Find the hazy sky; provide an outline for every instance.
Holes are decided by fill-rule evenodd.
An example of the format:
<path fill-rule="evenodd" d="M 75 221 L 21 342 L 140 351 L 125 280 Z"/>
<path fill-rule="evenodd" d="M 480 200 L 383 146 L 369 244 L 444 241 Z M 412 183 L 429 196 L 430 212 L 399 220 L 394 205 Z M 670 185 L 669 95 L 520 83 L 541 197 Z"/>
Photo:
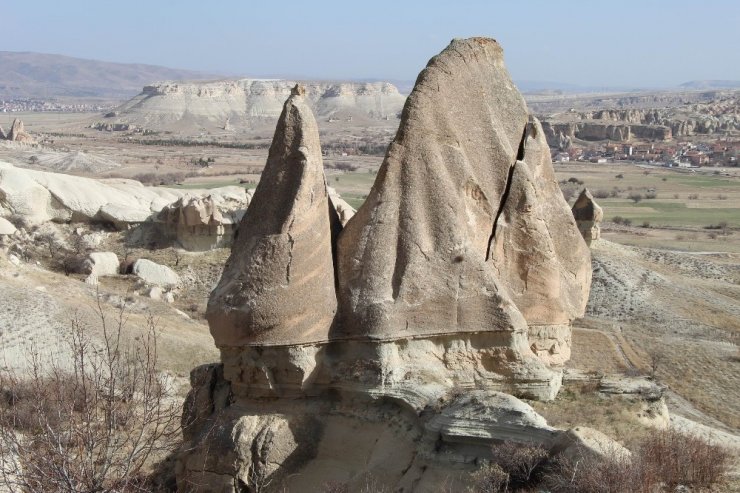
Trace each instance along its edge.
<path fill-rule="evenodd" d="M 118 62 L 136 62 L 246 76 L 286 76 L 312 78 L 378 78 L 413 80 L 430 57 L 440 51 L 452 38 L 479 35 L 497 38 L 504 47 L 508 68 L 516 80 L 554 81 L 593 86 L 670 86 L 694 79 L 740 79 L 740 0 L 660 1 L 656 0 L 464 1 L 345 0 L 341 1 L 205 1 L 150 1 L 0 0 L 1 50 L 46 52 Z"/>

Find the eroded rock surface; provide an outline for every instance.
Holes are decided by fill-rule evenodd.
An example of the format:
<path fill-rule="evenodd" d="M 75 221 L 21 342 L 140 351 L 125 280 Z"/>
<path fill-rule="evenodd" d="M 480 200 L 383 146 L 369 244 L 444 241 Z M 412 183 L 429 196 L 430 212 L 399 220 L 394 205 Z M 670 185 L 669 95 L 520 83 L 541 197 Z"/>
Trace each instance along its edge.
<path fill-rule="evenodd" d="M 603 219 L 603 210 L 596 202 L 589 189 L 584 189 L 579 196 L 572 208 L 572 214 L 577 224 L 578 228 L 586 243 L 590 246 L 593 241 L 601 239 L 600 228 L 600 224 Z"/>
<path fill-rule="evenodd" d="M 502 49 L 493 39 L 455 40 L 426 66 L 407 101 L 399 129 L 366 202 L 351 219 L 343 216 L 325 182 L 315 121 L 298 88 L 285 103 L 262 178 L 243 220 L 219 285 L 211 295 L 206 317 L 221 353 L 222 365 L 195 373 L 184 424 L 188 441 L 177 461 L 180 488 L 206 491 L 236 491 L 237 484 L 258 490 L 262 485 L 319 491 L 327 481 L 340 481 L 355 489 L 370 474 L 378 475 L 381 485 L 399 491 L 433 491 L 456 470 L 474 469 L 496 441 L 511 440 L 552 446 L 560 432 L 515 396 L 552 400 L 561 385 L 562 371 L 550 366 L 564 362 L 570 354 L 570 321 L 583 313 L 591 277 L 589 252 L 556 183 L 543 130 L 529 112 L 504 67 Z"/>
<path fill-rule="evenodd" d="M 164 208 L 159 214 L 157 218 L 162 224 L 166 238 L 187 250 L 194 251 L 202 251 L 231 245 L 233 235 L 237 225 L 242 218 L 252 196 L 252 191 L 247 191 L 242 201 L 240 197 L 231 197 L 220 195 L 196 196 L 186 195 Z"/>
<path fill-rule="evenodd" d="M 9 131 L 5 138 L 10 141 L 25 143 L 32 143 L 36 141 L 30 134 L 25 131 L 25 128 L 22 120 L 16 118 L 13 122 Z"/>
<path fill-rule="evenodd" d="M 337 309 L 332 240 L 332 230 L 341 227 L 330 203 L 325 180 L 317 125 L 300 86 L 296 86 L 283 109 L 260 182 L 239 228 L 240 232 L 219 284 L 209 299 L 207 315 L 212 334 L 219 348 L 257 344 L 295 344 L 328 340 L 331 326 Z"/>

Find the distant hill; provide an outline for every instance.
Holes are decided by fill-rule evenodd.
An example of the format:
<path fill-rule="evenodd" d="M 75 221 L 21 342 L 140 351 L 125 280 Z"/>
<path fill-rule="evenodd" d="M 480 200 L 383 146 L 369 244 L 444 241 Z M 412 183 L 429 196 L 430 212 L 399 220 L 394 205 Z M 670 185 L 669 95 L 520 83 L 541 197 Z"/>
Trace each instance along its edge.
<path fill-rule="evenodd" d="M 14 52 L 0 51 L 0 98 L 6 99 L 17 98 L 81 98 L 128 99 L 138 94 L 144 85 L 163 80 L 196 80 L 222 78 L 223 76 L 194 71 L 175 69 L 152 65 L 115 63 L 76 58 L 60 55 L 25 52 Z"/>
<path fill-rule="evenodd" d="M 736 80 L 696 80 L 684 83 L 679 86 L 682 88 L 692 90 L 728 89 L 733 89 L 740 88 L 740 81 Z"/>

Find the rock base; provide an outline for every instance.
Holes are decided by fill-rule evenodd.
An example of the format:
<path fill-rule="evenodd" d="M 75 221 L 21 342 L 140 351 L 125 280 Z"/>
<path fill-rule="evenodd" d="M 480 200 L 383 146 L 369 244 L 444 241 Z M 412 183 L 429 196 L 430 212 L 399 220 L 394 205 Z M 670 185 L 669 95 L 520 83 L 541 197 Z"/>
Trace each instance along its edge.
<path fill-rule="evenodd" d="M 562 382 L 562 371 L 549 368 L 527 350 L 520 352 L 512 348 L 512 332 L 500 331 L 377 341 L 369 340 L 342 340 L 323 343 L 283 346 L 253 346 L 221 349 L 225 377 L 231 384 L 236 397 L 293 397 L 314 396 L 328 391 L 343 392 L 393 397 L 417 411 L 423 409 L 450 389 L 503 391 L 519 397 L 541 400 L 554 400 Z M 553 358 L 566 355 L 552 352 Z"/>
<path fill-rule="evenodd" d="M 183 419 L 186 441 L 177 458 L 176 469 L 179 490 L 209 492 L 266 491 L 324 491 L 328 483 L 346 484 L 350 491 L 359 491 L 367 484 L 400 491 L 437 491 L 441 481 L 449 481 L 452 488 L 477 468 L 479 459 L 490 457 L 490 444 L 503 441 L 532 442 L 551 448 L 560 432 L 552 428 L 530 406 L 510 395 L 490 390 L 465 391 L 457 388 L 438 393 L 434 401 L 418 410 L 400 399 L 398 393 L 378 391 L 370 394 L 329 389 L 316 396 L 269 398 L 246 397 L 224 380 L 221 364 L 196 368 L 191 375 L 193 389 L 187 399 Z"/>

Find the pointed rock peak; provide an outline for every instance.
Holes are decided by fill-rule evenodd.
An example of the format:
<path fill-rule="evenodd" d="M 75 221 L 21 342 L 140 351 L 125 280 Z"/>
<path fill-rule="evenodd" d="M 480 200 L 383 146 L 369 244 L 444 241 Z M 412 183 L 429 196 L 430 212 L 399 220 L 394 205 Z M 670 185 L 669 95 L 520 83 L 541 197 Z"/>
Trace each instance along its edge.
<path fill-rule="evenodd" d="M 580 232 L 587 245 L 591 245 L 592 241 L 600 239 L 600 224 L 603 219 L 603 210 L 596 202 L 593 196 L 586 187 L 581 193 L 572 208 L 572 214 L 575 219 Z"/>
<path fill-rule="evenodd" d="M 212 293 L 208 304 L 207 317 L 214 339 L 219 347 L 251 345 L 278 345 L 326 341 L 337 308 L 334 268 L 332 232 L 342 229 L 330 204 L 325 180 L 317 124 L 311 111 L 302 98 L 296 96 L 300 89 L 298 85 L 286 102 L 277 125 L 265 168 L 252 200 L 238 229 L 238 235 L 218 286 Z"/>
<path fill-rule="evenodd" d="M 585 187 L 571 208 L 576 221 L 601 221 L 603 218 L 603 210 L 596 202 L 591 192 Z"/>
<path fill-rule="evenodd" d="M 305 86 L 304 86 L 300 84 L 296 84 L 292 89 L 291 92 L 291 96 L 304 96 L 306 92 Z"/>
<path fill-rule="evenodd" d="M 511 169 L 521 149 L 522 135 L 529 119 L 526 104 L 514 85 L 503 62 L 503 52 L 495 40 L 483 38 L 454 39 L 440 54 L 431 59 L 420 75 L 406 103 L 398 132 L 389 149 L 370 195 L 339 236 L 338 260 L 343 322 L 342 330 L 352 334 L 379 338 L 464 332 L 521 329 L 522 318 L 510 301 L 501 296 L 494 271 L 486 263 L 486 255 L 495 220 L 506 191 Z"/>

